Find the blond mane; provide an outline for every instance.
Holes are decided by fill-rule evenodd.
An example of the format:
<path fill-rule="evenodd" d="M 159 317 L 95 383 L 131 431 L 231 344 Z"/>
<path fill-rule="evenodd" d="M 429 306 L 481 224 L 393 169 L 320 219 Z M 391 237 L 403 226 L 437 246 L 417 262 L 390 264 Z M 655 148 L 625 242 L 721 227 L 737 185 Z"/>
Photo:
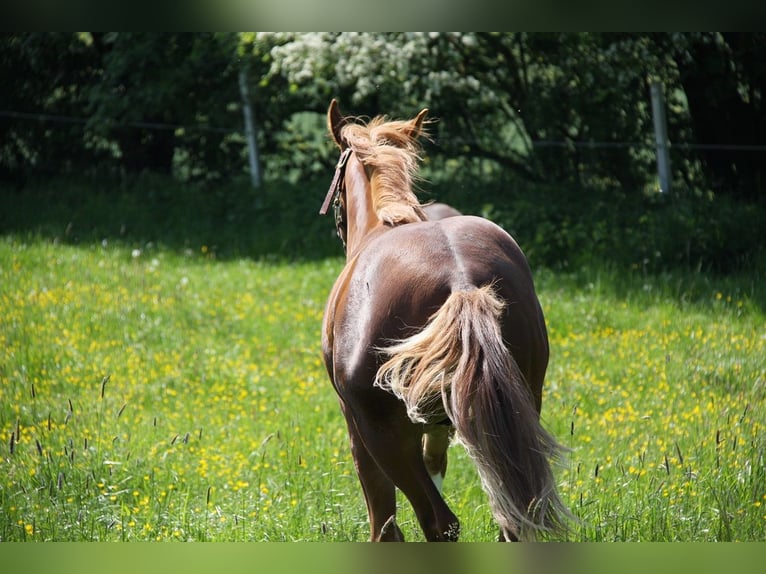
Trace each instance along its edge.
<path fill-rule="evenodd" d="M 371 174 L 371 188 L 373 207 L 380 221 L 392 226 L 426 220 L 426 216 L 417 197 L 413 191 L 413 185 L 418 177 L 418 169 L 422 151 L 416 137 L 412 136 L 412 123 L 405 121 L 389 121 L 383 116 L 377 116 L 366 124 L 356 123 L 348 123 L 342 129 L 342 137 L 353 150 L 357 157 L 368 169 Z"/>

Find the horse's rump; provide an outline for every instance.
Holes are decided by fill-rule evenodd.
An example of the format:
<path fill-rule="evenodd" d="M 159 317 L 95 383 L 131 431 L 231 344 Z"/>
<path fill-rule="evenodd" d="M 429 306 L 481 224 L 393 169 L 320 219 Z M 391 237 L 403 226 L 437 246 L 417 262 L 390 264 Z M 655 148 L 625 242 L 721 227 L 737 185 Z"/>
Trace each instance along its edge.
<path fill-rule="evenodd" d="M 514 359 L 504 344 L 500 320 L 505 304 L 495 293 L 490 284 L 479 288 L 455 291 L 421 331 L 412 336 L 380 349 L 388 359 L 379 369 L 374 384 L 391 392 L 403 401 L 411 421 L 429 424 L 437 423 L 447 417 L 456 429 L 456 435 L 476 465 L 493 513 L 507 539 L 534 537 L 534 531 L 559 528 L 564 507 L 557 495 L 548 458 L 558 455 L 559 445 L 540 425 L 532 395 Z"/>

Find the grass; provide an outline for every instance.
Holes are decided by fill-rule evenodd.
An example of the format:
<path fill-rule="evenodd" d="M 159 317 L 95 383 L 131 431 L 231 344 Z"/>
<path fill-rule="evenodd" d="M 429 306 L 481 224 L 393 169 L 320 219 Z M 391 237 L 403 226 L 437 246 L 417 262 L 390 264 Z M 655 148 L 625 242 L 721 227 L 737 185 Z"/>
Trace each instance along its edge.
<path fill-rule="evenodd" d="M 597 278 L 574 291 L 567 285 L 543 290 L 554 356 L 548 378 L 547 406 L 559 409 L 556 420 L 550 410 L 546 412 L 558 435 L 574 448 L 562 487 L 582 522 L 575 540 L 686 541 L 709 540 L 763 540 L 766 529 L 766 477 L 763 439 L 766 390 L 766 332 L 762 311 L 730 281 L 717 285 L 701 276 L 674 277 L 667 275 L 636 282 L 629 296 L 624 293 L 626 278 L 608 274 L 603 278 Z M 694 293 L 693 301 L 684 300 Z"/>
<path fill-rule="evenodd" d="M 0 540 L 287 540 L 342 541 L 367 539 L 367 517 L 338 405 L 320 359 L 319 332 L 324 300 L 342 264 L 331 221 L 315 216 L 328 182 L 270 186 L 258 195 L 238 185 L 207 190 L 147 177 L 120 187 L 63 181 L 0 194 Z M 556 220 L 560 203 L 513 199 L 520 212 L 509 225 L 530 254 L 550 332 L 552 355 L 543 402 L 543 422 L 572 451 L 557 471 L 561 493 L 579 520 L 563 538 L 576 541 L 621 540 L 765 540 L 766 488 L 763 435 L 766 422 L 766 291 L 761 272 L 716 276 L 686 271 L 655 272 L 627 237 L 642 245 L 647 232 L 629 223 L 637 210 L 619 210 L 626 222 L 568 226 Z M 453 448 L 444 494 L 462 521 L 464 541 L 493 540 L 497 535 L 475 472 L 461 448 Z M 697 243 L 696 236 L 658 219 L 650 228 L 651 246 Z M 401 497 L 399 521 L 408 539 L 422 540 L 412 511 Z M 628 264 L 614 268 L 609 257 L 582 270 L 559 262 L 599 260 L 608 250 Z M 594 239 L 588 235 L 612 226 L 621 230 Z M 623 257 L 607 239 L 612 239 L 633 255 Z M 732 251 L 723 240 L 718 251 Z"/>
<path fill-rule="evenodd" d="M 119 245 L 108 242 L 67 245 L 32 235 L 8 234 L 0 240 L 0 541 L 51 540 L 347 541 L 367 539 L 366 511 L 349 453 L 344 424 L 319 355 L 319 332 L 324 299 L 343 262 L 336 258 L 294 263 L 260 262 L 244 258 L 216 259 L 207 245 L 188 246 L 185 252 L 152 244 Z M 557 473 L 562 494 L 580 521 L 564 538 L 575 541 L 664 541 L 763 540 L 766 529 L 766 473 L 764 466 L 766 415 L 766 323 L 757 284 L 743 277 L 722 279 L 682 273 L 650 276 L 595 269 L 566 274 L 540 269 L 536 279 L 550 330 L 552 354 L 543 407 L 545 425 L 572 451 Z M 492 540 L 496 534 L 474 470 L 459 447 L 454 447 L 445 489 L 450 504 L 463 521 L 463 541 Z M 409 506 L 402 499 L 400 522 L 408 539 L 422 539 Z"/>
<path fill-rule="evenodd" d="M 316 528 L 337 503 L 335 483 L 351 473 L 339 456 L 345 439 L 316 351 L 323 290 L 334 272 L 334 265 L 278 266 L 241 262 L 221 264 L 201 256 L 180 257 L 157 251 L 3 243 L 2 340 L 2 410 L 0 417 L 4 445 L 2 503 L 4 520 L 0 532 L 3 539 L 109 540 L 114 539 L 285 539 L 294 537 L 285 520 L 317 518 Z M 343 512 L 323 520 L 337 527 Z M 297 537 L 312 537 L 309 527 Z M 304 496 L 313 488 L 318 495 Z"/>

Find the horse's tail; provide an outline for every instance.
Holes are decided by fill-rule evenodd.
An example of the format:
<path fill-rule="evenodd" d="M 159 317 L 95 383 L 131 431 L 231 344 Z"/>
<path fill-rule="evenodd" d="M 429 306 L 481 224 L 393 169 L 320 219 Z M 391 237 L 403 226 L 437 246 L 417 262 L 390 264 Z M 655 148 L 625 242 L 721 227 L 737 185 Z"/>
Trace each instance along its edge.
<path fill-rule="evenodd" d="M 416 422 L 434 423 L 448 417 L 455 428 L 458 440 L 463 444 L 476 466 L 492 512 L 506 539 L 533 538 L 538 530 L 562 530 L 569 514 L 557 493 L 549 457 L 555 457 L 561 448 L 541 424 L 528 387 L 515 361 L 503 342 L 499 319 L 505 303 L 495 295 L 491 286 L 452 293 L 422 331 L 381 350 L 390 358 L 377 372 L 376 385 L 392 392 L 405 403 L 409 417 Z"/>

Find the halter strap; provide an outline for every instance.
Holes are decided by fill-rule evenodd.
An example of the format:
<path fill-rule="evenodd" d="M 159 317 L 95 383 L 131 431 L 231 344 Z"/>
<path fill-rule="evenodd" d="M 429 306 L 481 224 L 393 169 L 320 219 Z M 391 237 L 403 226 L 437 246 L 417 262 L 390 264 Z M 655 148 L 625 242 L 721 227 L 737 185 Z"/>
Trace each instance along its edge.
<path fill-rule="evenodd" d="M 333 199 L 340 191 L 342 186 L 342 178 L 348 158 L 352 152 L 351 148 L 348 148 L 343 151 L 337 163 L 335 173 L 325 199 L 320 209 L 319 214 L 324 215 L 326 214 Z"/>

